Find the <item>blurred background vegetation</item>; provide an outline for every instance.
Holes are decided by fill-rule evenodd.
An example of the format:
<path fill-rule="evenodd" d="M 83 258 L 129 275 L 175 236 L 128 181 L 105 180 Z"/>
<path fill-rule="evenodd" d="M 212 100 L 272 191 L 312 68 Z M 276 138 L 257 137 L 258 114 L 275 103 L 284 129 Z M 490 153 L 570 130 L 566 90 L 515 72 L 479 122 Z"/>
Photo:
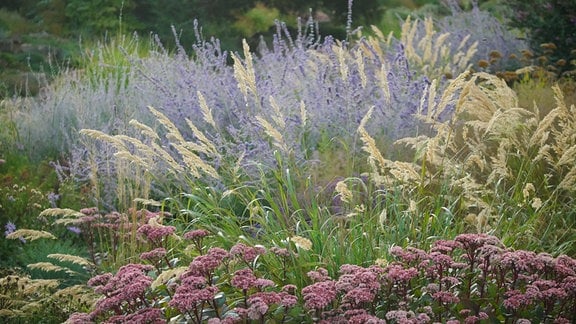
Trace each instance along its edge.
<path fill-rule="evenodd" d="M 0 6 L 0 98 L 13 94 L 36 94 L 43 82 L 48 81 L 64 67 L 80 68 L 82 64 L 82 56 L 95 42 L 123 35 L 136 33 L 144 38 L 156 35 L 168 47 L 174 45 L 175 32 L 182 46 L 188 48 L 197 41 L 194 26 L 196 19 L 201 27 L 201 33 L 204 38 L 218 37 L 224 50 L 234 51 L 240 49 L 242 38 L 246 38 L 254 49 L 261 38 L 269 40 L 276 30 L 275 21 L 285 22 L 289 31 L 294 32 L 298 25 L 298 17 L 304 24 L 310 15 L 318 22 L 321 35 L 330 35 L 340 39 L 346 38 L 349 1 L 297 0 L 169 0 L 162 1 L 148 0 L 4 0 Z M 400 32 L 398 20 L 411 14 L 422 15 L 442 15 L 450 12 L 444 0 L 354 0 L 352 6 L 352 27 L 376 25 L 385 32 Z M 479 7 L 501 14 L 506 11 L 500 0 L 478 0 Z M 469 9 L 472 5 L 472 0 L 459 0 L 462 9 Z"/>

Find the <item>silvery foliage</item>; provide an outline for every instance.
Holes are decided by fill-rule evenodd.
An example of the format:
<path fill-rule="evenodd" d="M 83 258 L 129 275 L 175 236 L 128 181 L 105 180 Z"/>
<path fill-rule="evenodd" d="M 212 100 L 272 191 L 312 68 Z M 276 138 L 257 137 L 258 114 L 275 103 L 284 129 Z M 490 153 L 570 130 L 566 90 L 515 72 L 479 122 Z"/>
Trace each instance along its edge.
<path fill-rule="evenodd" d="M 414 136 L 428 130 L 413 117 L 421 106 L 428 107 L 426 94 L 431 82 L 418 66 L 411 65 L 403 50 L 403 44 L 394 39 L 388 44 L 380 44 L 385 53 L 384 58 L 368 53 L 377 51 L 364 37 L 352 42 L 340 42 L 329 36 L 322 37 L 313 21 L 309 20 L 300 27 L 297 37 L 292 38 L 280 21 L 272 44 L 262 44 L 253 59 L 257 93 L 245 96 L 239 88 L 230 61 L 230 54 L 221 50 L 217 39 L 204 40 L 197 27 L 197 42 L 189 52 L 178 44 L 176 53 L 171 54 L 157 41 L 149 56 L 142 58 L 128 55 L 132 65 L 116 78 L 103 79 L 87 82 L 82 77 L 70 77 L 46 93 L 36 104 L 35 110 L 53 116 L 59 123 L 45 133 L 37 133 L 38 138 L 61 138 L 61 147 L 68 151 L 69 163 L 56 165 L 60 173 L 85 182 L 96 171 L 99 177 L 111 176 L 103 192 L 114 193 L 113 149 L 78 136 L 77 131 L 84 128 L 97 129 L 109 134 L 123 134 L 144 140 L 138 132 L 127 124 L 132 118 L 161 130 L 145 107 L 153 106 L 173 121 L 188 140 L 195 140 L 184 120 L 189 119 L 216 145 L 223 158 L 219 160 L 211 159 L 210 163 L 217 167 L 228 168 L 242 156 L 241 165 L 248 175 L 257 176 L 255 165 L 274 167 L 276 162 L 274 152 L 278 150 L 255 117 L 259 116 L 280 128 L 273 118 L 281 118 L 285 124 L 280 130 L 286 145 L 286 150 L 280 153 L 295 159 L 298 163 L 306 163 L 324 141 L 345 143 L 351 154 L 361 151 L 356 132 L 362 119 L 372 106 L 375 111 L 365 127 L 372 135 L 392 141 L 407 136 Z M 209 126 L 203 119 L 197 93 L 203 95 L 218 127 Z M 441 24 L 443 29 L 460 38 L 463 32 L 456 22 L 459 14 L 454 15 L 452 22 Z M 379 75 L 384 64 L 389 97 L 384 90 Z M 158 170 L 154 170 L 157 179 L 165 179 L 160 160 Z M 175 184 L 182 190 L 189 190 L 190 183 Z M 438 92 L 446 86 L 448 80 L 439 80 Z M 302 103 L 305 107 L 306 114 L 304 119 L 301 108 Z M 271 97 L 280 111 L 273 109 Z M 477 12 L 467 23 L 480 16 Z M 363 72 L 360 71 L 359 60 L 363 63 Z M 239 57 L 244 57 L 244 53 L 234 53 Z M 453 71 L 454 76 L 464 71 Z M 221 187 L 226 184 L 210 183 Z M 338 49 L 345 49 L 344 56 Z"/>
<path fill-rule="evenodd" d="M 463 11 L 456 0 L 445 0 L 445 4 L 451 10 L 452 14 L 443 18 L 438 20 L 436 24 L 441 32 L 449 32 L 456 39 L 462 39 L 469 34 L 471 42 L 478 42 L 478 49 L 474 57 L 473 62 L 491 59 L 490 52 L 497 51 L 503 56 L 496 63 L 491 66 L 491 72 L 495 72 L 517 68 L 518 61 L 514 59 L 509 59 L 511 55 L 519 56 L 522 51 L 529 48 L 528 42 L 519 35 L 507 28 L 505 24 L 488 12 L 480 9 L 478 5 L 477 1 L 472 1 L 472 9 L 469 11 Z"/>

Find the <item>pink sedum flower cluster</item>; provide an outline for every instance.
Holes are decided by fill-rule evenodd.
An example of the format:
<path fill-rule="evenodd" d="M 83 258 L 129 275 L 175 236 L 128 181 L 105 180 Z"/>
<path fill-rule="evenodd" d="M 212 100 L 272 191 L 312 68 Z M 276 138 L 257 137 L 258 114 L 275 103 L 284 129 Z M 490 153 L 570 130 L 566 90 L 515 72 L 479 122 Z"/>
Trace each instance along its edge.
<path fill-rule="evenodd" d="M 508 250 L 496 237 L 482 234 L 462 234 L 451 240 L 438 240 L 431 245 L 429 252 L 414 248 L 392 247 L 389 252 L 391 258 L 387 264 L 364 267 L 358 265 L 344 264 L 333 274 L 321 267 L 306 272 L 310 283 L 300 288 L 275 277 L 267 278 L 267 260 L 274 257 L 279 265 L 286 266 L 288 251 L 276 247 L 268 248 L 237 243 L 229 251 L 213 246 L 204 254 L 196 255 L 178 275 L 164 278 L 164 284 L 153 288 L 152 281 L 161 275 L 162 268 L 139 264 L 129 264 L 120 268 L 116 274 L 108 273 L 95 276 L 88 283 L 103 297 L 89 314 L 75 313 L 69 319 L 70 323 L 141 321 L 151 323 L 162 323 L 172 318 L 193 323 L 239 323 L 250 321 L 345 323 L 426 323 L 438 322 L 471 324 L 504 319 L 513 322 L 553 320 L 558 323 L 576 322 L 576 316 L 573 307 L 576 303 L 576 260 L 567 256 L 552 257 L 550 254 Z M 161 247 L 140 255 L 145 261 L 166 257 L 169 252 Z M 205 231 L 192 231 L 185 234 L 188 240 L 202 239 L 210 234 Z M 160 238 L 173 233 L 170 229 L 153 238 Z"/>

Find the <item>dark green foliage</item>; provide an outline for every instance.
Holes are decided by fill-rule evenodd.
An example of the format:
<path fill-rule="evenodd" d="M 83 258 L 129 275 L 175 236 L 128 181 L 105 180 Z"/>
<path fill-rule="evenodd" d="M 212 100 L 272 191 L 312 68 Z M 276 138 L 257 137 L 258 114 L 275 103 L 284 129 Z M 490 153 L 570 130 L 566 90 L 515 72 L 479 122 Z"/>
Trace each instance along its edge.
<path fill-rule="evenodd" d="M 130 12 L 135 6 L 135 2 L 128 0 L 108 0 L 102 1 L 94 0 L 90 1 L 80 0 L 69 0 L 66 5 L 65 12 L 67 19 L 67 23 L 69 30 L 83 31 L 92 36 L 101 36 L 108 32 L 122 31 L 130 31 L 138 28 L 140 24 Z"/>
<path fill-rule="evenodd" d="M 576 56 L 574 52 L 576 49 L 576 2 L 563 0 L 537 0 L 531 1 L 517 0 L 505 1 L 505 3 L 511 11 L 510 20 L 510 26 L 525 30 L 534 51 L 539 54 L 547 56 L 551 63 L 555 63 L 559 60 L 564 60 L 568 62 Z M 566 70 L 571 68 L 570 64 L 565 64 L 561 69 Z M 552 42 L 555 46 L 548 45 L 541 46 Z"/>
<path fill-rule="evenodd" d="M 24 243 L 13 253 L 12 258 L 16 260 L 17 264 L 33 279 L 60 279 L 64 287 L 85 282 L 91 275 L 80 265 L 74 264 L 67 262 L 60 262 L 47 256 L 51 254 L 65 254 L 77 256 L 87 256 L 87 252 L 83 245 L 75 244 L 71 240 L 60 239 L 56 240 L 43 239 Z M 38 269 L 26 269 L 27 265 L 40 262 L 49 262 L 56 265 L 67 268 L 75 272 L 67 273 L 63 271 L 45 271 Z"/>

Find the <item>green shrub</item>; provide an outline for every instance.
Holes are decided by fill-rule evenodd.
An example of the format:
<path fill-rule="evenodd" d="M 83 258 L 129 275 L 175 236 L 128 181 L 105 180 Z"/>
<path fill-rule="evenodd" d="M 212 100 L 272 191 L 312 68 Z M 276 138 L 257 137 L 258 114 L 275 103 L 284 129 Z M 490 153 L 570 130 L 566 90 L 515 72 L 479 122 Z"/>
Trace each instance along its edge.
<path fill-rule="evenodd" d="M 576 26 L 574 22 L 574 12 L 576 12 L 576 2 L 572 1 L 554 0 L 541 0 L 533 1 L 514 0 L 504 2 L 510 11 L 510 25 L 525 31 L 530 42 L 533 51 L 539 56 L 546 60 L 545 64 L 554 66 L 561 71 L 575 70 L 574 64 L 571 60 L 576 59 L 575 51 L 576 47 Z"/>

